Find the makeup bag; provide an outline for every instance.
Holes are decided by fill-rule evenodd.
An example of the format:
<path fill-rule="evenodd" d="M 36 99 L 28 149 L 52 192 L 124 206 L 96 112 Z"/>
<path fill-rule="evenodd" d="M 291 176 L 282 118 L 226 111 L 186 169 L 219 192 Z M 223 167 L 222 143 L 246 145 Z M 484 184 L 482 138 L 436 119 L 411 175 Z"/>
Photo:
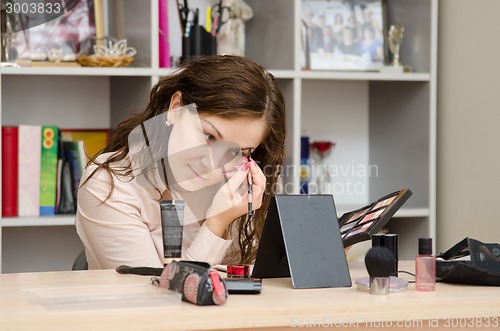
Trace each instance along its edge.
<path fill-rule="evenodd" d="M 467 237 L 455 245 L 445 252 L 436 257 L 436 276 L 445 282 L 476 285 L 500 286 L 500 244 L 494 243 L 486 243 Z"/>
<path fill-rule="evenodd" d="M 160 287 L 168 289 L 182 294 L 182 300 L 201 306 L 206 305 L 222 305 L 227 301 L 228 293 L 226 284 L 215 269 L 211 268 L 210 264 L 204 262 L 192 261 L 174 261 L 161 268 L 137 267 L 131 267 L 123 265 L 116 268 L 117 272 L 123 274 L 133 274 L 159 276 L 159 278 L 154 278 L 152 282 Z"/>

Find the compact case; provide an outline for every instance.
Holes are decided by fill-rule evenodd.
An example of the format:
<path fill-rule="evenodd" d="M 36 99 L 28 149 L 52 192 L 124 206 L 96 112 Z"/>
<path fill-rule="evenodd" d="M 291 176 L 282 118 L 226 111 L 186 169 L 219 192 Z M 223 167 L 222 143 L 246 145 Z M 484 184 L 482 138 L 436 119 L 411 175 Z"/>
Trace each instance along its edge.
<path fill-rule="evenodd" d="M 371 239 L 371 235 L 380 231 L 383 227 L 392 217 L 396 212 L 409 198 L 413 194 L 409 188 L 405 188 L 389 194 L 368 205 L 353 211 L 344 214 L 340 217 L 339 222 L 340 231 L 344 246 L 347 247 L 359 242 Z"/>

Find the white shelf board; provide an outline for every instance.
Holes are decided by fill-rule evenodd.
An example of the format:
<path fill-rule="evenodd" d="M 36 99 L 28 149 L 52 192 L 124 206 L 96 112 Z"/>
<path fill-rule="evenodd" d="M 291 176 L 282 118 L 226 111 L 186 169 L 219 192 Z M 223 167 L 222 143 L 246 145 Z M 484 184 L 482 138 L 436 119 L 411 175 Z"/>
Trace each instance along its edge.
<path fill-rule="evenodd" d="M 401 208 L 403 209 L 398 210 L 393 217 L 403 218 L 424 217 L 429 217 L 430 215 L 430 209 L 428 208 Z"/>
<path fill-rule="evenodd" d="M 0 219 L 0 227 L 25 227 L 48 226 L 60 226 L 75 225 L 75 215 L 60 215 L 58 216 L 29 217 L 20 217 L 4 218 Z"/>
<path fill-rule="evenodd" d="M 0 227 L 16 227 L 27 226 L 31 227 L 36 226 L 59 226 L 74 225 L 75 217 L 74 215 L 60 215 L 62 216 L 42 217 L 17 217 L 0 219 Z M 406 218 L 419 217 L 428 217 L 430 213 L 429 208 L 402 208 L 395 213 L 394 217 Z M 341 215 L 345 213 L 361 207 L 362 206 L 354 206 L 342 205 L 337 208 L 337 214 Z"/>
<path fill-rule="evenodd" d="M 72 76 L 147 76 L 152 76 L 157 74 L 157 70 L 150 68 L 115 68 L 109 67 L 105 68 L 87 67 L 55 67 L 50 66 L 48 67 L 18 67 L 20 68 L 6 67 L 0 68 L 0 74 L 5 75 L 49 75 Z"/>
<path fill-rule="evenodd" d="M 297 77 L 304 79 L 315 79 L 338 80 L 355 80 L 378 81 L 430 81 L 431 77 L 430 73 L 391 73 L 369 72 L 351 72 L 329 71 L 300 71 Z"/>
<path fill-rule="evenodd" d="M 7 75 L 49 75 L 72 76 L 167 76 L 177 69 L 170 68 L 141 68 L 137 67 L 117 68 L 108 67 L 104 68 L 88 67 L 64 67 L 51 66 L 47 67 L 22 67 L 18 68 L 8 67 L 4 67 L 0 68 L 0 74 Z M 430 81 L 431 75 L 428 73 L 391 73 L 369 72 L 353 72 L 331 71 L 305 71 L 283 70 L 276 70 L 268 69 L 276 78 L 283 79 L 291 79 L 295 78 L 310 79 L 345 80 L 362 80 L 385 81 Z"/>
<path fill-rule="evenodd" d="M 299 72 L 298 72 L 291 70 L 276 70 L 268 69 L 268 70 L 275 78 L 284 79 L 291 79 L 295 78 L 299 76 Z M 158 76 L 166 76 L 170 74 L 176 70 L 175 68 L 162 68 L 154 70 L 154 74 Z"/>
<path fill-rule="evenodd" d="M 297 78 L 298 76 L 298 72 L 291 70 L 274 70 L 270 69 L 268 70 L 275 78 L 284 79 L 290 79 Z"/>

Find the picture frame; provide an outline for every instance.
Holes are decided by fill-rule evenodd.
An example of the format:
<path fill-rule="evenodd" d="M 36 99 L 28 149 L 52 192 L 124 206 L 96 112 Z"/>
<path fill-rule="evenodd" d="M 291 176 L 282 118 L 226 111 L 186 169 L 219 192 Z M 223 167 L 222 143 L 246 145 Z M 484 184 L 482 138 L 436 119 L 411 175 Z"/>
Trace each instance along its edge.
<path fill-rule="evenodd" d="M 302 70 L 327 70 L 350 71 L 380 71 L 386 61 L 387 54 L 385 36 L 385 0 L 301 0 Z"/>
<path fill-rule="evenodd" d="M 74 0 L 60 2 L 65 10 L 65 14 L 52 19 L 48 16 L 45 23 L 30 27 L 18 35 L 11 45 L 16 58 L 24 61 L 35 61 L 33 62 L 46 61 L 56 63 L 60 62 L 75 61 L 77 55 L 80 51 L 80 47 L 84 41 L 95 36 L 96 32 L 96 28 L 94 4 L 94 0 Z M 43 21 L 43 17 L 34 17 L 36 18 Z"/>

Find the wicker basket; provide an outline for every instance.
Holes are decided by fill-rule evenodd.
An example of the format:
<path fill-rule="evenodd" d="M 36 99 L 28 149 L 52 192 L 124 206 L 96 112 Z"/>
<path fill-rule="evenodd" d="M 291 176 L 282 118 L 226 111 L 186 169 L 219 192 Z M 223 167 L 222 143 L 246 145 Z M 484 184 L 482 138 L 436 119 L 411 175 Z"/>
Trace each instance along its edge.
<path fill-rule="evenodd" d="M 134 61 L 134 57 L 120 56 L 109 57 L 89 56 L 81 56 L 76 58 L 76 62 L 85 67 L 126 67 Z"/>

